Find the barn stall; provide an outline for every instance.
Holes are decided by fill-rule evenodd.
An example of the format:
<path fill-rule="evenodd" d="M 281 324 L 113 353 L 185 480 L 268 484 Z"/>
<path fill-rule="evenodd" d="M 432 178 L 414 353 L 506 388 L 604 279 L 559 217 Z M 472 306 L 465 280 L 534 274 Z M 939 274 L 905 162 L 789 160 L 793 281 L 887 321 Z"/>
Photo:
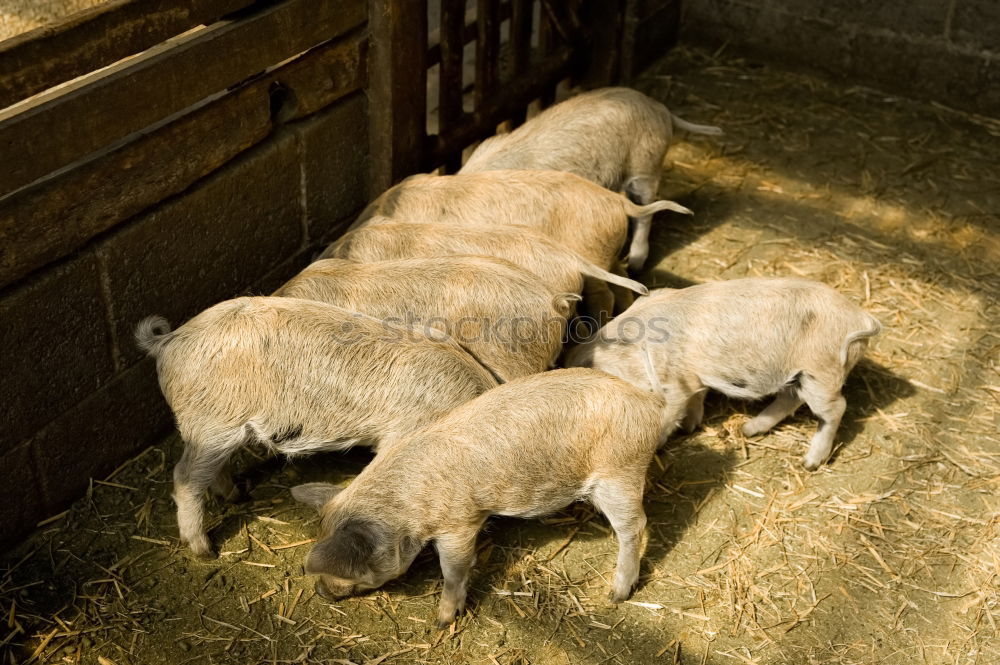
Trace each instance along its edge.
<path fill-rule="evenodd" d="M 555 2 L 199 2 L 107 2 L 0 42 L 0 261 L 5 430 L 3 448 L 3 663 L 380 662 L 991 663 L 1000 657 L 996 625 L 998 540 L 998 253 L 1000 108 L 993 10 L 988 2 L 886 3 L 879 11 L 805 0 L 781 8 L 750 1 L 569 3 Z M 833 285 L 877 316 L 887 329 L 845 386 L 848 408 L 834 460 L 814 474 L 797 462 L 816 421 L 804 412 L 769 435 L 746 440 L 739 426 L 760 407 L 712 395 L 702 430 L 672 439 L 650 467 L 645 505 L 649 520 L 640 589 L 617 607 L 604 599 L 617 548 L 604 518 L 582 503 L 542 520 L 495 519 L 481 535 L 468 615 L 444 632 L 433 627 L 441 571 L 430 550 L 405 575 L 377 592 L 331 604 L 316 595 L 301 565 L 318 527 L 314 514 L 290 500 L 289 486 L 312 480 L 350 481 L 372 457 L 363 450 L 290 461 L 246 453 L 236 464 L 251 500 L 210 510 L 219 559 L 199 561 L 178 543 L 169 472 L 182 451 L 151 367 L 130 341 L 133 326 L 151 312 L 178 323 L 227 296 L 271 292 L 338 236 L 367 201 L 410 172 L 457 168 L 467 147 L 562 97 L 569 87 L 629 83 L 687 119 L 724 127 L 722 139 L 677 133 L 658 192 L 696 211 L 692 219 L 657 218 L 644 283 L 655 288 L 754 275 L 801 275 Z"/>

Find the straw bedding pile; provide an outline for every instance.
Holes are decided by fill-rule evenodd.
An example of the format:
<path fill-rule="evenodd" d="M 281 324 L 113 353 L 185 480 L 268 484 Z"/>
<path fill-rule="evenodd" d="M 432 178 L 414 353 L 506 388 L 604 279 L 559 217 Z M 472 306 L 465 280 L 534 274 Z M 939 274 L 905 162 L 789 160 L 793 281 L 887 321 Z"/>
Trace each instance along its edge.
<path fill-rule="evenodd" d="M 494 520 L 480 539 L 479 561 L 470 592 L 471 611 L 446 632 L 431 627 L 441 578 L 434 556 L 424 554 L 403 579 L 364 597 L 329 605 L 316 596 L 300 565 L 316 528 L 314 515 L 292 503 L 286 487 L 308 480 L 348 481 L 369 459 L 364 451 L 296 462 L 243 460 L 254 501 L 211 513 L 223 554 L 216 562 L 195 561 L 177 544 L 169 472 L 181 449 L 176 439 L 144 451 L 8 557 L 0 568 L 3 662 L 130 663 L 638 663 L 1000 663 L 1000 493 L 1000 263 L 1000 171 L 1000 123 L 704 52 L 680 49 L 652 68 L 636 84 L 691 121 L 719 124 L 728 132 L 722 140 L 680 135 L 659 192 L 697 211 L 694 219 L 657 219 L 647 284 L 660 286 L 753 275 L 800 275 L 824 281 L 847 294 L 881 319 L 887 330 L 847 383 L 848 406 L 835 458 L 817 473 L 803 472 L 798 459 L 817 423 L 804 411 L 769 435 L 746 441 L 738 426 L 761 407 L 710 396 L 703 430 L 673 440 L 651 466 L 646 504 L 650 522 L 641 585 L 631 602 L 615 607 L 604 600 L 617 549 L 605 521 L 583 504 L 538 521 Z"/>

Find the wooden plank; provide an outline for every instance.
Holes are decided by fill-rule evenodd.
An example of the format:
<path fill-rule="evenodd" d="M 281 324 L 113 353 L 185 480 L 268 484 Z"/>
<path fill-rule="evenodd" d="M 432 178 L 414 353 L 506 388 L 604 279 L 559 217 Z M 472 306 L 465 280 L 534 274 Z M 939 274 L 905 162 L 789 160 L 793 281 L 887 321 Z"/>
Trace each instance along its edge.
<path fill-rule="evenodd" d="M 635 39 L 639 21 L 638 14 L 638 0 L 624 0 L 619 59 L 619 69 L 616 76 L 625 84 L 630 81 L 634 66 Z"/>
<path fill-rule="evenodd" d="M 537 53 L 543 57 L 551 55 L 557 44 L 557 37 L 549 13 L 546 9 L 546 5 L 545 0 L 538 0 L 539 10 L 538 41 Z"/>
<path fill-rule="evenodd" d="M 452 160 L 469 144 L 493 134 L 496 126 L 509 117 L 517 109 L 524 106 L 547 90 L 554 89 L 555 85 L 569 73 L 574 60 L 574 52 L 565 46 L 543 60 L 536 61 L 529 73 L 505 85 L 503 91 L 489 100 L 475 117 L 475 122 L 467 122 L 446 136 L 429 137 L 428 159 L 424 167 L 433 168 Z"/>
<path fill-rule="evenodd" d="M 533 19 L 532 12 L 533 0 L 512 0 L 510 39 L 510 73 L 508 77 L 511 80 L 527 71 L 530 63 L 531 51 L 531 36 Z"/>
<path fill-rule="evenodd" d="M 288 0 L 235 21 L 217 23 L 153 48 L 141 55 L 0 112 L 0 193 L 9 193 L 181 110 L 256 74 L 273 65 L 362 24 L 365 17 L 363 0 Z"/>
<path fill-rule="evenodd" d="M 658 0 L 658 2 L 647 2 L 644 10 L 647 14 L 639 13 L 639 19 L 634 29 L 632 44 L 630 69 L 622 75 L 630 78 L 636 76 L 645 68 L 677 43 L 680 21 L 680 0 Z"/>
<path fill-rule="evenodd" d="M 43 26 L 0 43 L 0 109 L 55 85 L 110 64 L 122 58 L 137 53 L 200 24 L 211 23 L 223 16 L 253 4 L 253 0 L 112 0 L 72 15 L 54 25 Z"/>
<path fill-rule="evenodd" d="M 428 68 L 441 62 L 440 36 L 436 30 L 430 34 L 430 45 L 428 50 L 427 61 Z M 467 21 L 463 33 L 463 45 L 470 43 L 477 39 L 478 33 L 478 24 L 474 19 Z M 510 0 L 502 0 L 500 5 L 499 16 L 500 23 L 501 22 L 511 17 L 511 4 Z M 469 11 L 467 18 L 474 15 Z"/>
<path fill-rule="evenodd" d="M 439 133 L 445 134 L 460 122 L 463 114 L 462 98 L 463 94 L 463 60 L 465 17 L 465 0 L 441 0 L 440 54 L 439 109 Z"/>
<path fill-rule="evenodd" d="M 510 53 L 509 72 L 507 76 L 507 81 L 512 81 L 522 76 L 529 70 L 532 52 L 531 39 L 533 20 L 533 0 L 512 0 L 511 20 L 509 49 Z M 512 109 L 509 118 L 511 131 L 526 121 L 528 101 Z"/>
<path fill-rule="evenodd" d="M 423 161 L 423 150 L 426 139 L 426 84 L 428 28 L 426 0 L 369 0 L 369 30 L 371 37 L 369 66 L 371 184 L 373 198 L 402 178 L 418 170 Z"/>
<path fill-rule="evenodd" d="M 68 255 L 99 234 L 172 195 L 178 193 L 272 133 L 276 122 L 304 117 L 365 86 L 367 37 L 357 35 L 323 46 L 160 127 L 146 131 L 121 148 L 11 195 L 0 199 L 0 285 L 6 285 L 49 262 Z M 270 107 L 270 89 L 278 81 L 291 93 L 292 103 L 275 118 Z"/>
<path fill-rule="evenodd" d="M 586 26 L 590 42 L 581 83 L 585 88 L 593 88 L 611 85 L 618 80 L 620 68 L 621 52 L 620 46 L 623 29 L 623 17 L 625 13 L 625 0 L 607 0 L 599 3 L 585 3 L 582 9 L 584 13 L 583 20 Z"/>
<path fill-rule="evenodd" d="M 499 0 L 477 0 L 477 18 L 478 32 L 476 44 L 476 78 L 474 90 L 474 107 L 477 114 L 486 101 L 493 96 L 499 85 L 499 49 L 500 33 Z"/>

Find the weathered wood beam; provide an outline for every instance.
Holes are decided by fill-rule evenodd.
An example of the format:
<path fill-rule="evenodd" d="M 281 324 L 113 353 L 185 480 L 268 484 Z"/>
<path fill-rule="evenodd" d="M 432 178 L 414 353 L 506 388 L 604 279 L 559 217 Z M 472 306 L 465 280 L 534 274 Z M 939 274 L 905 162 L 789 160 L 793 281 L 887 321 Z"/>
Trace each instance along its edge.
<path fill-rule="evenodd" d="M 419 170 L 422 165 L 426 133 L 426 78 L 428 43 L 428 25 L 426 0 L 369 0 L 369 28 L 371 39 L 369 60 L 370 158 L 372 170 L 372 198 L 407 175 Z"/>
<path fill-rule="evenodd" d="M 135 57 L 0 111 L 0 194 L 9 193 L 93 153 L 111 146 L 125 137 L 268 69 L 274 65 L 359 26 L 365 19 L 364 0 L 288 0 L 236 20 L 220 22 L 155 47 Z"/>
<path fill-rule="evenodd" d="M 214 22 L 224 16 L 253 4 L 255 0 L 112 0 L 67 17 L 54 24 L 40 27 L 0 43 L 0 109 L 51 87 L 92 71 L 144 50 L 196 26 Z"/>

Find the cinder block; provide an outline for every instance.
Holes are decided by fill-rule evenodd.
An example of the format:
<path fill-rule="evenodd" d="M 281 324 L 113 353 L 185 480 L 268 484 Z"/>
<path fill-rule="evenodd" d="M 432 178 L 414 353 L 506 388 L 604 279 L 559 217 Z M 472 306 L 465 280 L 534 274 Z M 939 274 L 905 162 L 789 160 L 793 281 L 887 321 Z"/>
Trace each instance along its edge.
<path fill-rule="evenodd" d="M 835 25 L 855 24 L 870 29 L 879 29 L 902 35 L 925 37 L 943 37 L 948 3 L 937 0 L 909 0 L 905 2 L 872 2 L 868 0 L 786 0 L 780 4 L 782 11 L 794 15 L 826 20 Z"/>
<path fill-rule="evenodd" d="M 367 99 L 359 93 L 338 102 L 335 106 L 290 127 L 294 128 L 303 145 L 307 211 L 310 242 L 330 241 L 345 229 L 344 221 L 366 205 L 369 175 Z"/>
<path fill-rule="evenodd" d="M 240 293 L 259 278 L 301 248 L 303 241 L 299 154 L 293 135 L 285 134 L 260 144 L 190 189 L 135 220 L 102 243 L 96 251 L 107 275 L 107 284 L 121 356 L 130 365 L 142 357 L 131 341 L 136 323 L 149 314 L 163 314 L 175 327 L 206 307 Z"/>
<path fill-rule="evenodd" d="M 127 458 L 163 435 L 171 422 L 170 411 L 160 392 L 153 359 L 147 359 L 124 372 L 108 385 L 62 415 L 37 434 L 32 441 L 43 508 L 47 514 L 58 512 L 78 497 L 87 488 L 89 478 L 103 478 Z"/>
<path fill-rule="evenodd" d="M 714 43 L 731 42 L 735 44 L 749 44 L 753 42 L 752 35 L 756 34 L 758 18 L 761 13 L 761 8 L 754 4 L 729 0 L 698 0 L 694 2 L 684 2 L 682 8 L 681 39 L 696 42 L 710 41 Z"/>
<path fill-rule="evenodd" d="M 44 272 L 29 281 L 0 295 L 0 394 L 5 424 L 0 430 L 0 455 L 19 444 L 37 430 L 110 380 L 115 370 L 96 262 L 91 252 Z"/>
<path fill-rule="evenodd" d="M 1000 96 L 996 80 L 1000 77 L 1000 56 L 966 47 L 956 49 L 943 38 L 947 4 L 926 0 L 909 3 L 872 3 L 859 0 L 832 0 L 829 4 L 815 0 L 794 0 L 776 5 L 759 0 L 694 0 L 685 4 L 681 39 L 714 47 L 727 42 L 733 51 L 806 65 L 870 86 L 913 98 L 935 100 L 956 107 L 995 116 Z M 1000 10 L 984 9 L 989 3 L 977 0 L 958 0 L 951 41 L 980 39 L 974 33 L 980 21 L 986 34 L 995 37 L 999 32 L 990 30 Z"/>
<path fill-rule="evenodd" d="M 900 90 L 900 84 L 909 86 L 915 80 L 920 62 L 920 58 L 911 42 L 902 38 L 889 40 L 884 37 L 865 32 L 860 32 L 852 36 L 848 48 L 850 59 L 845 65 L 845 73 L 857 78 L 858 82 L 865 84 L 882 81 L 892 81 L 898 78 L 898 82 L 894 85 L 890 84 L 881 86 L 891 89 L 895 92 Z"/>
<path fill-rule="evenodd" d="M 957 0 L 950 37 L 952 42 L 968 47 L 986 49 L 992 51 L 996 55 L 1000 56 L 1000 4 L 994 0 Z"/>
<path fill-rule="evenodd" d="M 672 6 L 672 13 L 679 12 L 681 3 L 679 0 L 637 0 L 635 12 L 636 18 L 640 21 L 644 21 L 651 18 L 655 14 L 667 8 Z"/>
<path fill-rule="evenodd" d="M 43 506 L 39 485 L 29 444 L 25 443 L 0 456 L 0 478 L 5 479 L 0 485 L 0 551 L 13 545 L 47 516 Z"/>
<path fill-rule="evenodd" d="M 279 288 L 313 261 L 315 256 L 322 252 L 320 247 L 310 247 L 291 257 L 266 274 L 249 289 L 251 294 L 269 295 Z"/>

